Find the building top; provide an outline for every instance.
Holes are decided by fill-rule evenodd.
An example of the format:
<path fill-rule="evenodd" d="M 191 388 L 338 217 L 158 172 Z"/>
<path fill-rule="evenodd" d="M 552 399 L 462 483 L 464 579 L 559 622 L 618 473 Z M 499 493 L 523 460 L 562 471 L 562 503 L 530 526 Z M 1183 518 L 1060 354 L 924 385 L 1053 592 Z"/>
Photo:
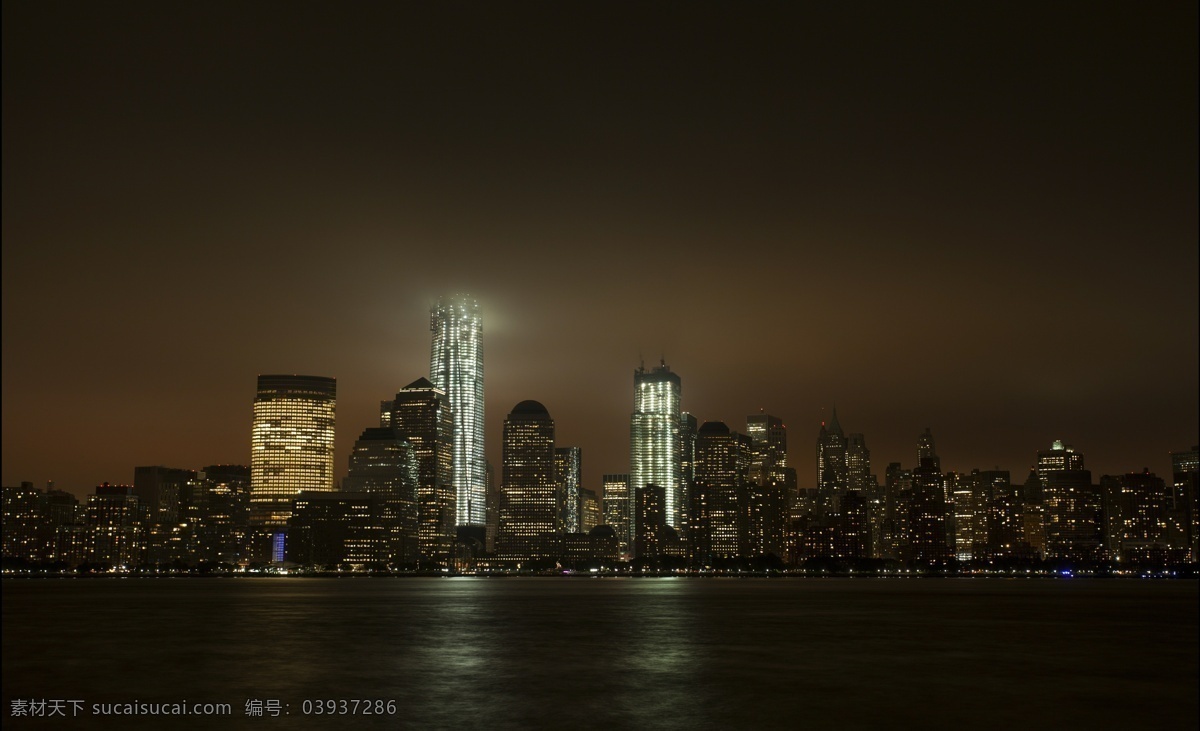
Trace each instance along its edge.
<path fill-rule="evenodd" d="M 336 379 L 331 377 L 281 374 L 259 374 L 258 379 L 258 392 L 284 391 L 290 394 L 303 393 L 332 397 L 336 396 Z"/>
<path fill-rule="evenodd" d="M 510 413 L 510 418 L 534 419 L 543 418 L 549 418 L 549 413 L 545 406 L 539 402 L 534 400 L 526 400 L 517 404 Z"/>
<path fill-rule="evenodd" d="M 370 427 L 365 429 L 359 438 L 359 441 L 402 441 L 402 438 L 398 436 L 395 430 L 389 427 Z"/>

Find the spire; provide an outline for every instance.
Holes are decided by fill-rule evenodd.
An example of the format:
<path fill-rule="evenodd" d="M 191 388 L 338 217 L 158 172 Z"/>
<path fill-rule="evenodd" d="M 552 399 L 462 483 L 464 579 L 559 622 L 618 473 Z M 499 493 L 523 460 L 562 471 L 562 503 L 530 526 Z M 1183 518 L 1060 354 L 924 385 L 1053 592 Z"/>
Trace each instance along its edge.
<path fill-rule="evenodd" d="M 843 433 L 842 429 L 838 420 L 836 407 L 833 407 L 829 430 L 832 433 L 842 435 Z"/>

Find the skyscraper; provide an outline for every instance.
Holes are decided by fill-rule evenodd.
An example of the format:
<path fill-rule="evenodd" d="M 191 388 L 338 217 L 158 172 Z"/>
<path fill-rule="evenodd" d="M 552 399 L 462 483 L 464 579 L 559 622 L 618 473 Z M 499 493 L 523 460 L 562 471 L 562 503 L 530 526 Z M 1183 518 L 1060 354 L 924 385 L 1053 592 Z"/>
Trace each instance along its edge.
<path fill-rule="evenodd" d="M 1200 561 L 1200 509 L 1198 509 L 1198 497 L 1200 497 L 1200 447 L 1194 446 L 1189 450 L 1182 450 L 1171 453 L 1173 482 L 1172 499 L 1174 509 L 1181 514 L 1185 531 L 1185 542 L 1188 547 L 1191 562 Z"/>
<path fill-rule="evenodd" d="M 478 303 L 470 296 L 456 295 L 441 298 L 431 311 L 432 340 L 430 378 L 434 386 L 447 394 L 453 416 L 453 478 L 456 496 L 456 523 L 461 526 L 486 526 L 486 462 L 484 444 L 484 389 L 482 335 L 482 319 Z"/>
<path fill-rule="evenodd" d="M 847 464 L 847 441 L 834 408 L 829 426 L 822 422 L 816 445 L 818 509 L 822 512 L 834 510 L 837 497 L 848 489 L 849 479 Z"/>
<path fill-rule="evenodd" d="M 866 495 L 873 496 L 877 486 L 871 474 L 870 461 L 870 451 L 865 442 L 865 436 L 860 433 L 853 433 L 847 436 L 846 451 L 846 457 L 848 489 L 859 491 Z"/>
<path fill-rule="evenodd" d="M 411 563 L 419 559 L 418 531 L 417 526 L 419 467 L 414 448 L 391 428 L 367 428 L 356 442 L 349 458 L 349 472 L 342 486 L 344 491 L 367 493 L 377 498 L 377 519 L 382 532 L 379 558 L 393 564 Z"/>
<path fill-rule="evenodd" d="M 1082 454 L 1074 450 L 1070 445 L 1066 445 L 1060 440 L 1055 440 L 1050 450 L 1038 451 L 1036 471 L 1043 488 L 1047 486 L 1049 473 L 1057 471 L 1070 470 L 1084 470 L 1084 459 Z"/>
<path fill-rule="evenodd" d="M 630 478 L 629 474 L 605 474 L 602 478 L 602 499 L 604 518 L 604 523 L 611 527 L 616 535 L 620 551 L 624 553 L 632 551 L 634 539 L 630 531 L 630 522 L 632 511 L 629 489 Z"/>
<path fill-rule="evenodd" d="M 693 526 L 689 536 L 693 561 L 701 565 L 709 565 L 716 560 L 733 558 L 747 552 L 747 522 L 745 514 L 747 503 L 745 484 L 750 461 L 750 439 L 730 430 L 723 422 L 705 422 L 697 432 L 695 456 L 695 480 L 692 491 L 692 504 Z"/>
<path fill-rule="evenodd" d="M 560 532 L 575 533 L 583 532 L 581 512 L 582 506 L 581 479 L 581 447 L 560 447 L 555 449 L 555 472 L 560 515 Z"/>
<path fill-rule="evenodd" d="M 420 378 L 399 391 L 393 401 L 388 421 L 398 437 L 412 446 L 417 464 L 417 501 L 419 548 L 422 556 L 437 561 L 448 560 L 453 549 L 456 516 L 452 453 L 453 441 L 453 421 L 447 395 L 426 379 Z"/>
<path fill-rule="evenodd" d="M 527 400 L 517 404 L 505 419 L 502 449 L 502 478 L 499 521 L 496 551 L 503 557 L 517 559 L 553 557 L 557 551 L 556 540 L 559 523 L 558 503 L 556 499 L 555 460 L 555 431 L 554 422 L 545 407 L 537 401 Z"/>
<path fill-rule="evenodd" d="M 334 440 L 336 393 L 336 380 L 329 377 L 289 375 L 260 375 L 254 406 L 251 464 L 251 521 L 255 526 L 284 527 L 291 513 L 293 501 L 301 490 L 332 491 L 334 475 Z"/>
<path fill-rule="evenodd" d="M 630 477 L 631 503 L 636 503 L 637 491 L 650 484 L 658 485 L 664 491 L 663 512 L 667 526 L 681 530 L 681 461 L 682 441 L 680 436 L 681 416 L 680 406 L 681 380 L 662 360 L 660 366 L 647 371 L 643 366 L 634 371 L 635 408 L 631 418 L 631 454 Z M 636 516 L 631 514 L 631 536 L 637 537 Z"/>

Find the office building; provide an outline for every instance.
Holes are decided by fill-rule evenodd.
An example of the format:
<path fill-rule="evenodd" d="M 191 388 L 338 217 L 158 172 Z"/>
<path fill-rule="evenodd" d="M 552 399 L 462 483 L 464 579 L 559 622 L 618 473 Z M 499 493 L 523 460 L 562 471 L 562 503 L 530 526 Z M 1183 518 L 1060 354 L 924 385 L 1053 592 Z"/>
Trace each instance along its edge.
<path fill-rule="evenodd" d="M 393 399 L 391 414 L 388 420 L 396 436 L 410 445 L 417 463 L 417 492 L 418 547 L 421 557 L 436 562 L 446 562 L 452 554 L 456 535 L 456 492 L 453 481 L 453 421 L 448 396 L 427 379 L 421 377 L 400 390 Z"/>
<path fill-rule="evenodd" d="M 647 371 L 643 366 L 634 371 L 635 408 L 631 418 L 631 442 L 630 491 L 635 500 L 638 490 L 649 484 L 654 484 L 662 488 L 664 495 L 663 508 L 666 524 L 677 530 L 681 528 L 682 467 L 681 415 L 680 405 L 681 379 L 662 360 L 659 366 Z M 632 515 L 632 532 L 637 540 L 636 508 Z"/>
<path fill-rule="evenodd" d="M 632 504 L 629 487 L 631 477 L 627 474 L 605 474 L 602 478 L 602 488 L 603 522 L 612 528 L 617 538 L 620 552 L 624 554 L 632 553 L 633 539 L 630 529 L 632 524 Z"/>
<path fill-rule="evenodd" d="M 1043 488 L 1046 486 L 1049 473 L 1056 471 L 1070 470 L 1075 471 L 1084 469 L 1084 459 L 1082 453 L 1076 452 L 1070 445 L 1066 445 L 1060 440 L 1055 440 L 1050 450 L 1038 451 L 1037 456 L 1036 471 Z"/>
<path fill-rule="evenodd" d="M 532 558 L 553 558 L 558 552 L 559 516 L 555 475 L 555 431 L 554 422 L 545 407 L 537 401 L 527 400 L 518 403 L 508 415 L 504 423 L 502 450 L 502 477 L 497 552 L 502 558 L 520 560 Z"/>
<path fill-rule="evenodd" d="M 325 569 L 347 568 L 351 569 L 382 568 L 388 561 L 387 531 L 383 517 L 383 495 L 360 492 L 316 492 L 304 491 L 295 500 L 293 513 L 289 520 L 287 535 L 286 557 L 290 561 L 300 564 Z"/>
<path fill-rule="evenodd" d="M 697 433 L 695 455 L 695 479 L 691 495 L 691 511 L 693 523 L 689 532 L 689 547 L 693 563 L 703 566 L 748 554 L 748 501 L 746 481 L 751 459 L 751 444 L 749 438 L 730 430 L 724 423 L 710 421 L 702 424 Z"/>
<path fill-rule="evenodd" d="M 456 295 L 441 298 L 431 311 L 432 346 L 431 350 L 430 379 L 434 387 L 446 394 L 453 417 L 453 481 L 456 498 L 456 523 L 460 526 L 486 526 L 486 461 L 484 435 L 484 382 L 481 311 L 477 302 L 471 297 Z"/>
<path fill-rule="evenodd" d="M 378 519 L 383 531 L 381 560 L 396 565 L 415 563 L 419 558 L 418 521 L 418 503 L 419 467 L 414 448 L 391 428 L 367 428 L 355 443 L 349 458 L 349 472 L 343 483 L 343 491 L 370 494 L 378 499 Z"/>
<path fill-rule="evenodd" d="M 262 375 L 258 377 L 252 433 L 250 508 L 252 525 L 270 528 L 284 528 L 291 513 L 292 502 L 301 491 L 331 491 L 334 487 L 334 442 L 336 395 L 336 379 L 325 377 L 289 375 Z"/>
<path fill-rule="evenodd" d="M 115 568 L 132 568 L 141 563 L 143 544 L 143 510 L 132 486 L 104 483 L 96 488 L 95 494 L 89 496 L 85 510 L 83 560 L 91 564 L 106 565 Z"/>
<path fill-rule="evenodd" d="M 829 424 L 822 422 L 816 444 L 818 512 L 821 516 L 836 509 L 837 496 L 849 489 L 849 476 L 847 462 L 847 441 L 834 408 Z"/>
<path fill-rule="evenodd" d="M 559 532 L 568 533 L 583 533 L 581 511 L 582 507 L 581 480 L 582 480 L 581 447 L 560 447 L 555 449 L 555 469 L 557 498 L 559 505 Z"/>

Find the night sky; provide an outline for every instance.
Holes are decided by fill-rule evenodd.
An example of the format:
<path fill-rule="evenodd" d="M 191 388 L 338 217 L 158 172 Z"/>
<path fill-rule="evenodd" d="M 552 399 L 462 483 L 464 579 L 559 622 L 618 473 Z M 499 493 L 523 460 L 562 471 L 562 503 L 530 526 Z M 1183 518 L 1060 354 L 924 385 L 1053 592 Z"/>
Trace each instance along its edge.
<path fill-rule="evenodd" d="M 258 373 L 300 373 L 338 378 L 338 476 L 356 436 L 377 421 L 378 401 L 429 371 L 429 306 L 440 293 L 472 292 L 484 308 L 488 454 L 499 475 L 501 422 L 521 399 L 541 400 L 557 422 L 559 446 L 582 445 L 586 486 L 598 490 L 602 472 L 627 472 L 633 368 L 664 358 L 682 378 L 684 410 L 744 431 L 746 415 L 764 408 L 789 424 L 790 453 L 802 487 L 815 486 L 815 433 L 834 405 L 847 432 L 864 432 L 877 474 L 891 461 L 915 464 L 917 434 L 931 426 L 945 469 L 1006 468 L 1022 481 L 1037 452 L 1058 437 L 1082 450 L 1094 474 L 1170 469 L 1168 451 L 1195 445 L 1198 431 L 1197 11 L 1195 2 L 1113 3 L 454 3 L 3 3 L 3 485 L 50 480 L 81 495 L 102 481 L 131 483 L 134 465 L 249 464 L 251 408 Z"/>

